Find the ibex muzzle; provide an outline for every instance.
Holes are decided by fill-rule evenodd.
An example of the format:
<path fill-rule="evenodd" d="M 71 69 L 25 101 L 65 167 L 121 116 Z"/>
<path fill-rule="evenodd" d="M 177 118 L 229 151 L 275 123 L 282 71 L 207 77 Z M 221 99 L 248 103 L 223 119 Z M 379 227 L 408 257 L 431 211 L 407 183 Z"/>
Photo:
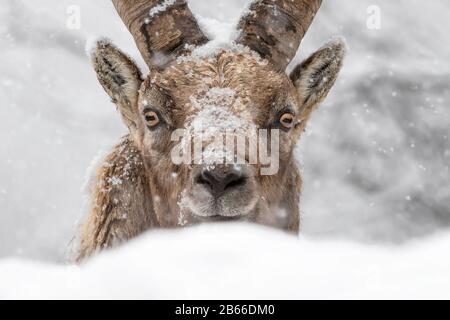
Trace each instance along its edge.
<path fill-rule="evenodd" d="M 209 42 L 184 0 L 113 0 L 115 8 L 133 36 L 150 70 L 149 76 L 143 78 L 135 62 L 107 41 L 99 41 L 92 54 L 93 65 L 101 84 L 117 106 L 130 132 L 105 160 L 99 169 L 92 193 L 92 209 L 83 229 L 79 259 L 86 257 L 98 250 L 132 238 L 150 228 L 180 226 L 206 220 L 240 218 L 295 232 L 299 231 L 299 198 L 302 182 L 293 154 L 294 148 L 311 114 L 326 96 L 336 80 L 344 57 L 345 47 L 341 41 L 330 42 L 296 67 L 288 77 L 285 71 L 321 4 L 321 0 L 255 0 L 239 23 L 239 36 L 228 46 L 200 55 L 198 47 Z M 190 143 L 191 138 L 201 136 L 200 148 L 203 160 L 228 158 L 230 147 L 226 142 L 223 148 L 210 148 L 210 139 L 226 137 L 229 132 L 238 135 L 242 133 L 247 139 L 253 134 L 258 136 L 257 153 L 239 151 L 230 156 L 240 158 L 241 162 L 199 162 Z M 187 157 L 174 161 L 174 155 L 187 148 Z M 181 130 L 185 132 L 179 139 L 172 139 Z M 269 157 L 276 153 L 276 162 Z M 198 135 L 199 122 L 202 128 Z"/>
<path fill-rule="evenodd" d="M 233 165 L 223 165 L 212 168 L 199 167 L 192 170 L 192 175 L 193 183 L 186 196 L 189 207 L 194 215 L 204 218 L 214 217 L 237 218 L 247 215 L 254 207 L 257 201 L 257 190 L 255 178 L 249 168 Z"/>

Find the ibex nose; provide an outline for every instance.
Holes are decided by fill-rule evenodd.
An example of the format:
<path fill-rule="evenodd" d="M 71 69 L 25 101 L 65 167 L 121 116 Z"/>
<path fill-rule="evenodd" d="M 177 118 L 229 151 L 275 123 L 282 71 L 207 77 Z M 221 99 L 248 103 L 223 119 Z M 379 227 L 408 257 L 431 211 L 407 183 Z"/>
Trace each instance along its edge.
<path fill-rule="evenodd" d="M 224 169 L 202 170 L 196 178 L 196 183 L 205 185 L 209 187 L 213 196 L 218 197 L 225 193 L 233 190 L 240 186 L 245 185 L 247 178 L 240 170 L 234 168 Z"/>

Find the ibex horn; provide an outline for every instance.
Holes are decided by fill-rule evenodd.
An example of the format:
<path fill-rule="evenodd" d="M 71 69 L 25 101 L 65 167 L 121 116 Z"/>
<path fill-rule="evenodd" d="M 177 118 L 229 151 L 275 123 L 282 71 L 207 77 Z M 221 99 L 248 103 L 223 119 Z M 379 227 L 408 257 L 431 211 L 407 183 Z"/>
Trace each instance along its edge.
<path fill-rule="evenodd" d="M 322 0 L 257 0 L 251 4 L 248 12 L 240 19 L 239 26 L 241 32 L 236 42 L 246 46 L 257 52 L 264 58 L 272 62 L 280 71 L 284 71 L 289 63 L 294 57 L 302 40 L 321 5 Z"/>
<path fill-rule="evenodd" d="M 149 67 L 163 68 L 179 55 L 189 51 L 189 47 L 201 45 L 207 42 L 208 40 L 201 30 L 195 18 L 189 8 L 185 0 L 112 0 L 113 3 L 119 15 L 134 38 L 138 48 Z"/>

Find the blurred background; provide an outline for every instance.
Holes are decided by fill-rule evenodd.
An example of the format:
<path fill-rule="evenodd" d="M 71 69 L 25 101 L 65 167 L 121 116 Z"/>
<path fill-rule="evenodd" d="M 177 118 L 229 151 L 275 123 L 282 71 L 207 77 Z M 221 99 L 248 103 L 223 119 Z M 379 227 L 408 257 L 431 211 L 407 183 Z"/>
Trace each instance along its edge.
<path fill-rule="evenodd" d="M 344 0 L 336 1 L 324 0 L 322 7 L 309 31 L 291 68 L 333 36 L 344 36 L 350 48 L 343 71 L 332 92 L 310 122 L 308 130 L 299 143 L 297 155 L 303 169 L 304 189 L 302 196 L 302 235 L 311 238 L 337 238 L 369 243 L 401 243 L 443 231 L 450 225 L 450 106 L 450 62 L 449 20 L 450 4 L 447 0 L 424 1 L 418 0 Z M 86 212 L 85 184 L 92 164 L 126 133 L 114 106 L 99 85 L 85 53 L 85 43 L 94 36 L 107 36 L 137 60 L 142 69 L 146 70 L 130 35 L 115 12 L 110 0 L 2 0 L 0 12 L 0 137 L 0 257 L 16 256 L 61 262 L 65 261 L 79 222 Z M 191 9 L 199 16 L 216 19 L 233 27 L 248 0 L 190 0 Z"/>

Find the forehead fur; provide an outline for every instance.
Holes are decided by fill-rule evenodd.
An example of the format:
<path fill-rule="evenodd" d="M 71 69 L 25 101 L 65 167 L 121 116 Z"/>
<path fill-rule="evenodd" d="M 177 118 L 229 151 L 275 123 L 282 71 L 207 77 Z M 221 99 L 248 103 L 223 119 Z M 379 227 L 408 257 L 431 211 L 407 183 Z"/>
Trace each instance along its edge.
<path fill-rule="evenodd" d="M 238 53 L 227 51 L 222 51 L 213 58 L 202 59 L 191 57 L 181 57 L 161 73 L 156 72 L 150 75 L 143 85 L 142 93 L 155 91 L 155 87 L 164 92 L 166 97 L 171 99 L 172 110 L 188 114 L 192 108 L 193 99 L 201 99 L 206 96 L 211 89 L 221 88 L 232 90 L 235 95 L 234 99 L 239 99 L 241 105 L 245 106 L 257 122 L 259 118 L 267 120 L 268 112 L 292 99 L 294 88 L 288 77 L 283 73 L 278 72 L 272 68 L 270 64 L 251 53 Z"/>

